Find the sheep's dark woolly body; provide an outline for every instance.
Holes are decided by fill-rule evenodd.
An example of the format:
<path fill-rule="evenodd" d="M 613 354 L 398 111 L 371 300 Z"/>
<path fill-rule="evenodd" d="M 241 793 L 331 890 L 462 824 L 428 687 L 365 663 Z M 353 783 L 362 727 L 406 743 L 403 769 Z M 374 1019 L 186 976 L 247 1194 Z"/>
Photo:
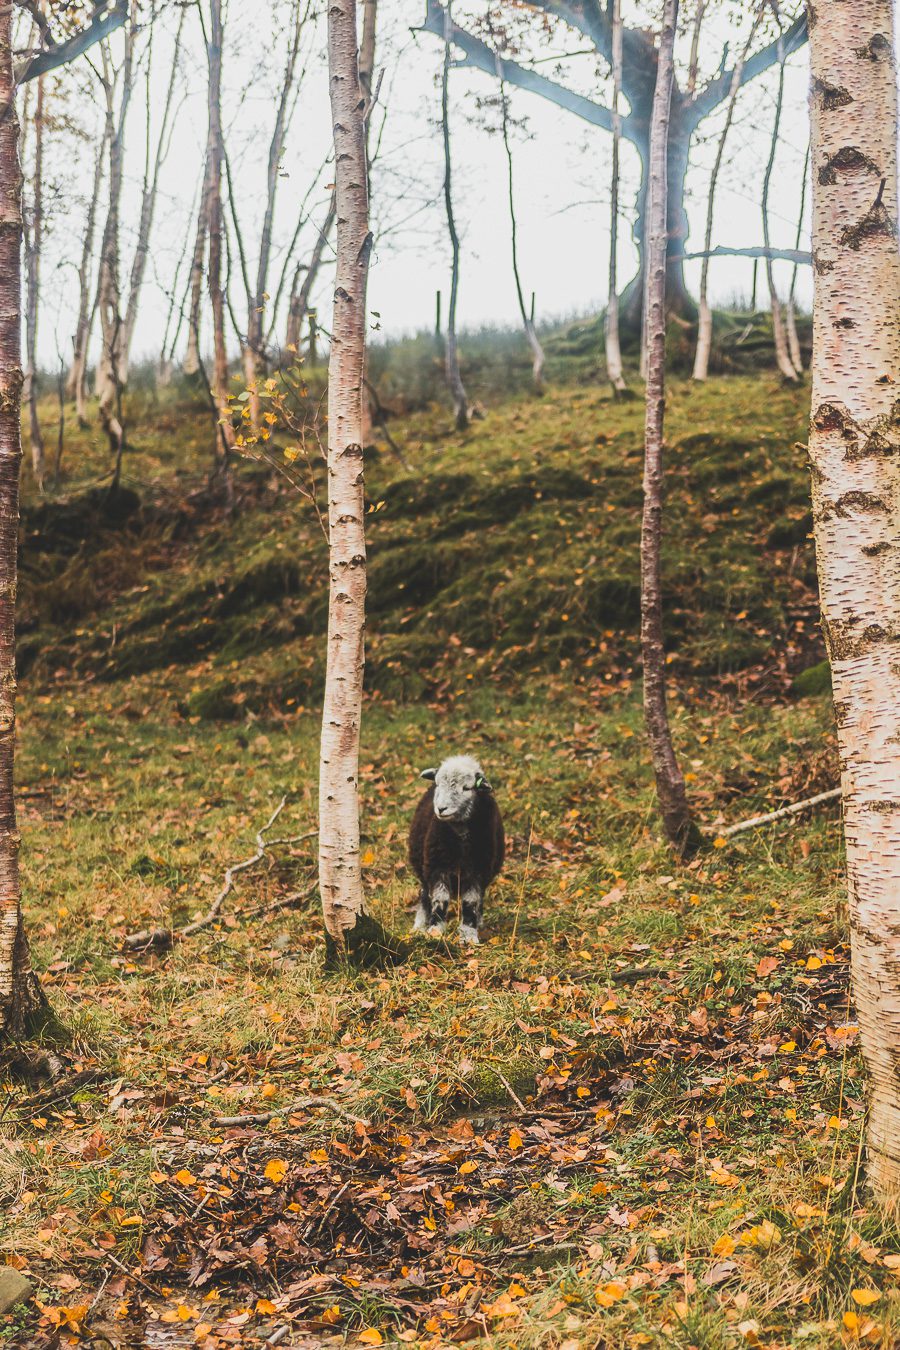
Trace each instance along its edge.
<path fill-rule="evenodd" d="M 501 813 L 490 791 L 478 791 L 471 815 L 465 822 L 451 822 L 437 818 L 434 809 L 435 788 L 431 786 L 420 799 L 410 828 L 409 843 L 409 862 L 422 887 L 417 927 L 446 922 L 448 901 L 458 896 L 462 901 L 462 926 L 470 932 L 470 940 L 477 940 L 484 892 L 499 872 L 504 861 L 505 841 Z"/>

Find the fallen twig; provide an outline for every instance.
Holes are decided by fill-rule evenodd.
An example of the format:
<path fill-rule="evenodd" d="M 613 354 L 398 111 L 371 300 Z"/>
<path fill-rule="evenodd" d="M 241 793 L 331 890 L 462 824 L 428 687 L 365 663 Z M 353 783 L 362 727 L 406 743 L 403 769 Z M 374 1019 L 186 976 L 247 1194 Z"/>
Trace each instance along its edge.
<path fill-rule="evenodd" d="M 278 818 L 287 802 L 284 796 L 265 825 L 256 833 L 257 849 L 251 857 L 230 866 L 226 871 L 223 886 L 207 911 L 180 930 L 161 928 L 125 935 L 124 944 L 127 949 L 146 949 L 152 947 L 168 947 L 177 939 L 185 939 L 215 922 L 225 901 L 233 889 L 235 875 L 259 863 L 266 855 L 267 849 L 275 846 L 298 843 L 313 837 L 318 832 L 310 831 L 305 834 L 266 841 L 265 835 Z"/>
<path fill-rule="evenodd" d="M 720 831 L 720 837 L 725 838 L 796 815 L 822 804 L 839 800 L 842 795 L 842 789 L 838 787 L 804 800 L 790 804 L 777 810 L 736 823 Z"/>
<path fill-rule="evenodd" d="M 296 1099 L 286 1107 L 267 1112 L 215 1118 L 214 1124 L 219 1127 L 231 1127 L 249 1125 L 266 1125 L 277 1117 L 287 1116 L 301 1109 L 316 1107 L 325 1107 L 339 1117 L 350 1123 L 368 1126 L 370 1122 L 364 1118 L 356 1115 L 330 1097 L 306 1096 Z"/>
<path fill-rule="evenodd" d="M 492 1064 L 485 1065 L 490 1071 L 494 1073 L 506 1089 L 513 1102 L 524 1112 L 527 1108 L 520 1098 L 513 1089 L 504 1075 Z"/>

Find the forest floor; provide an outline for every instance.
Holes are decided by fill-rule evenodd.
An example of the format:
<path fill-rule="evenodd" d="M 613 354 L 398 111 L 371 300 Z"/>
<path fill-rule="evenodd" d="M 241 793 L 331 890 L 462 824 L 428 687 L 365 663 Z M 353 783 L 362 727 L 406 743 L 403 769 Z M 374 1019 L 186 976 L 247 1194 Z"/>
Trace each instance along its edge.
<path fill-rule="evenodd" d="M 836 784 L 831 708 L 820 667 L 803 443 L 807 396 L 764 375 L 672 387 L 666 565 L 674 734 L 708 846 L 688 867 L 675 864 L 660 839 L 641 724 L 636 615 L 642 407 L 575 384 L 497 405 L 465 435 L 448 434 L 444 412 L 428 408 L 391 424 L 413 472 L 383 453 L 372 458 L 370 679 L 362 746 L 365 885 L 373 911 L 394 932 L 408 933 L 415 891 L 405 860 L 405 830 L 421 787 L 416 774 L 451 751 L 478 753 L 495 785 L 510 840 L 508 863 L 488 898 L 482 947 L 417 938 L 402 965 L 361 974 L 325 971 L 315 883 L 315 797 L 325 558 L 320 527 L 280 474 L 258 464 L 240 466 L 236 515 L 228 521 L 201 493 L 210 428 L 201 404 L 184 396 L 136 400 L 124 495 L 111 504 L 94 484 L 108 468 L 96 433 L 71 434 L 62 494 L 39 504 L 29 492 L 23 517 L 20 803 L 27 920 L 36 962 L 67 1037 L 55 1046 L 64 1075 L 40 1091 L 11 1072 L 0 1097 L 0 1252 L 34 1281 L 37 1300 L 0 1319 L 0 1346 L 434 1345 L 482 1340 L 494 1347 L 825 1347 L 900 1344 L 900 1234 L 867 1200 L 861 1171 L 864 1086 L 849 998 L 842 852 L 834 810 L 726 840 L 724 825 Z M 202 915 L 284 797 L 267 854 L 237 879 L 215 922 L 164 950 L 131 950 L 126 935 Z"/>

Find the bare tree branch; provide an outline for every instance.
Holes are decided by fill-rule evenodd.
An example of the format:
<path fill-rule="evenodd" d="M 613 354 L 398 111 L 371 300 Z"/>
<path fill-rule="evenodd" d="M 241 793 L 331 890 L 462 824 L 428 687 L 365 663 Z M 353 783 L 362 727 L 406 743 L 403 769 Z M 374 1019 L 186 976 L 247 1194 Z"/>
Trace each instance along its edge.
<path fill-rule="evenodd" d="M 73 60 L 116 30 L 124 26 L 128 18 L 129 8 L 128 0 L 102 0 L 96 6 L 90 23 L 84 28 L 63 41 L 49 45 L 42 51 L 18 63 L 15 73 L 16 84 L 20 85 Z M 34 7 L 23 0 L 16 1 L 34 17 Z M 45 41 L 50 42 L 47 28 L 41 25 Z"/>

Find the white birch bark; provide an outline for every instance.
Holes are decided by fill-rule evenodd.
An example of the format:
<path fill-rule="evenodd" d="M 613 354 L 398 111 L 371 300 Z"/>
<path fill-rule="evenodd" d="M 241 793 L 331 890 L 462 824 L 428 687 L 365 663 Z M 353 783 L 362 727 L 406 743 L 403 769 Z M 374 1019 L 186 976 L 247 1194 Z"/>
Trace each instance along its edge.
<path fill-rule="evenodd" d="M 348 952 L 367 918 L 361 877 L 358 774 L 364 659 L 366 564 L 362 430 L 361 423 L 366 328 L 366 290 L 372 239 L 369 229 L 365 137 L 365 103 L 358 72 L 356 0 L 330 0 L 328 15 L 329 82 L 334 139 L 337 252 L 328 394 L 328 500 L 330 589 L 326 681 L 323 705 L 319 793 L 319 880 L 325 926 L 333 951 Z"/>
<path fill-rule="evenodd" d="M 650 136 L 649 179 L 647 218 L 647 275 L 645 313 L 647 365 L 642 525 L 641 530 L 641 635 L 644 717 L 662 818 L 669 841 L 682 857 L 695 849 L 698 836 L 690 814 L 684 780 L 673 747 L 667 709 L 666 670 L 662 612 L 661 555 L 663 488 L 663 446 L 665 403 L 666 287 L 668 234 L 667 225 L 667 154 L 671 97 L 674 74 L 673 55 L 679 0 L 665 0 Z"/>
<path fill-rule="evenodd" d="M 776 361 L 779 371 L 786 380 L 796 382 L 798 376 L 790 357 L 780 299 L 775 284 L 772 258 L 767 255 L 765 261 L 766 274 L 769 293 Z M 769 215 L 768 205 L 770 185 L 777 147 L 783 103 L 785 68 L 785 57 L 782 37 L 779 31 L 778 46 L 778 80 L 775 115 L 769 154 L 764 180 L 762 202 L 762 215 L 765 248 L 770 248 Z"/>
<path fill-rule="evenodd" d="M 620 107 L 622 72 L 622 35 L 621 0 L 612 0 L 612 70 L 613 80 L 612 103 L 612 150 L 608 298 L 605 319 L 605 353 L 608 378 L 615 394 L 625 393 L 627 387 L 624 378 L 620 345 L 617 273 L 621 123 Z M 697 29 L 703 4 L 701 0 L 698 16 Z"/>
<path fill-rule="evenodd" d="M 235 442 L 228 401 L 229 389 L 229 372 L 225 328 L 226 300 L 222 276 L 223 234 L 222 175 L 224 148 L 221 118 L 221 100 L 223 21 L 221 0 L 210 0 L 210 26 L 207 44 L 208 72 L 208 145 L 207 149 L 208 257 L 208 282 L 213 322 L 214 356 L 212 389 L 216 422 L 213 476 L 221 480 L 228 498 L 231 493 L 229 456 Z"/>
<path fill-rule="evenodd" d="M 31 177 L 31 210 L 25 226 L 26 305 L 26 363 L 24 397 L 29 413 L 30 442 L 32 470 L 39 492 L 43 492 L 45 473 L 45 446 L 38 413 L 37 360 L 37 343 L 40 291 L 40 279 L 43 236 L 43 177 L 45 78 L 38 76 L 33 120 L 34 138 L 34 155 Z"/>
<path fill-rule="evenodd" d="M 692 379 L 699 381 L 707 379 L 713 332 L 712 312 L 708 300 L 708 280 L 716 188 L 724 154 L 726 141 L 733 119 L 738 94 L 740 89 L 744 66 L 760 20 L 763 8 L 762 3 L 757 10 L 749 36 L 734 67 L 726 108 L 726 115 L 711 174 L 708 192 L 704 253 L 701 269 L 697 342 Z"/>
<path fill-rule="evenodd" d="M 824 632 L 830 657 L 841 760 L 855 1006 L 870 1083 L 867 1131 L 867 1177 L 880 1199 L 895 1204 L 900 1196 L 900 663 L 897 658 L 900 618 L 900 261 L 897 236 L 897 87 L 891 0 L 844 0 L 818 7 L 810 27 L 814 284 L 815 288 L 810 453 L 816 545 Z"/>
<path fill-rule="evenodd" d="M 20 838 L 17 827 L 14 791 L 14 770 L 16 727 L 16 690 L 15 609 L 19 517 L 20 413 L 23 376 L 21 365 L 21 255 L 22 233 L 21 175 L 18 154 L 18 133 L 12 53 L 12 3 L 0 1 L 0 1042 L 20 1037 L 45 999 L 32 969 L 22 916 L 19 865 Z"/>
<path fill-rule="evenodd" d="M 209 177 L 210 173 L 209 158 L 207 153 L 200 199 L 190 273 L 189 290 L 190 297 L 188 319 L 188 331 L 186 349 L 182 367 L 183 373 L 189 377 L 198 376 L 201 367 L 200 348 L 200 329 L 204 271 L 208 234 L 209 209 Z"/>
<path fill-rule="evenodd" d="M 88 204 L 78 275 L 79 299 L 75 331 L 73 337 L 73 358 L 66 384 L 66 396 L 75 402 L 77 420 L 82 427 L 87 426 L 87 362 L 94 309 L 92 298 L 92 268 L 98 209 L 107 153 L 106 133 L 101 136 L 98 146 L 90 198 Z"/>

